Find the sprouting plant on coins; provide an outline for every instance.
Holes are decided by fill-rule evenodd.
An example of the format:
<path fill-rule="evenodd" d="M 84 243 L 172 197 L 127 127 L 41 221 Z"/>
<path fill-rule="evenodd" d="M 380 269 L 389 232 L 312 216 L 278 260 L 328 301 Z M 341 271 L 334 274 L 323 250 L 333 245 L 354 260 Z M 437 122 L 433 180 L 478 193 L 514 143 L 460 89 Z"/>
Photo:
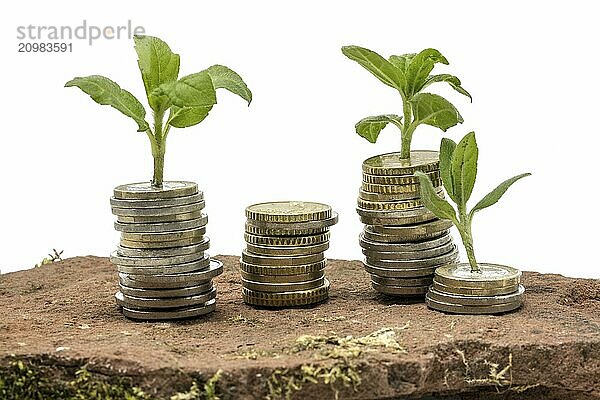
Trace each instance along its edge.
<path fill-rule="evenodd" d="M 464 121 L 458 111 L 448 100 L 436 94 L 422 92 L 426 87 L 438 82 L 446 82 L 455 90 L 471 99 L 471 95 L 461 86 L 461 81 L 455 76 L 447 74 L 430 75 L 436 63 L 448 64 L 447 60 L 439 51 L 430 48 L 415 54 L 391 55 L 388 60 L 368 49 L 356 46 L 346 46 L 341 49 L 343 54 L 358 63 L 385 84 L 397 90 L 402 98 L 403 106 L 403 116 L 389 114 L 367 117 L 359 121 L 355 127 L 358 134 L 370 142 L 375 144 L 381 131 L 390 123 L 394 124 L 401 132 L 401 148 L 400 157 L 404 159 L 410 159 L 410 150 L 413 134 L 417 127 L 422 124 L 432 125 L 444 131 Z"/>
<path fill-rule="evenodd" d="M 475 213 L 496 203 L 504 194 L 512 184 L 531 173 L 524 173 L 506 180 L 481 199 L 471 210 L 467 212 L 467 203 L 474 187 L 477 173 L 478 149 L 474 132 L 470 132 L 457 144 L 449 138 L 443 138 L 440 147 L 440 169 L 443 185 L 449 197 L 456 205 L 456 209 L 446 200 L 438 196 L 429 177 L 421 171 L 414 174 L 419 177 L 421 195 L 424 205 L 435 215 L 439 218 L 452 221 L 458 230 L 464 245 L 472 272 L 480 272 L 474 253 L 472 233 L 472 221 Z"/>
<path fill-rule="evenodd" d="M 166 140 L 171 127 L 180 128 L 190 127 L 203 121 L 216 103 L 216 89 L 222 88 L 240 96 L 250 104 L 253 95 L 239 75 L 227 67 L 220 65 L 214 65 L 200 72 L 185 76 L 179 79 L 180 56 L 172 52 L 169 46 L 159 38 L 148 36 L 134 36 L 135 48 L 148 102 L 153 114 L 153 127 L 145 120 L 146 110 L 137 98 L 108 78 L 97 75 L 77 77 L 66 83 L 66 87 L 76 86 L 89 95 L 93 100 L 102 105 L 109 105 L 131 118 L 138 124 L 138 132 L 145 132 L 150 140 L 154 164 L 152 186 L 162 187 Z"/>

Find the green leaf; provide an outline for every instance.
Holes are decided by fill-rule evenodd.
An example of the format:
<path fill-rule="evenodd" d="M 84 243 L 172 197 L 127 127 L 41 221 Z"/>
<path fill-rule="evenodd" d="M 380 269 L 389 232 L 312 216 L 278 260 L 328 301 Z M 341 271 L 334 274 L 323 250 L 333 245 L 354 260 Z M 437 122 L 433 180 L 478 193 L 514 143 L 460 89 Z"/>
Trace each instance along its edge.
<path fill-rule="evenodd" d="M 478 149 L 474 132 L 469 132 L 458 144 L 453 153 L 451 161 L 451 177 L 453 189 L 453 193 L 456 199 L 457 204 L 464 207 L 469 199 L 475 183 L 477 171 Z"/>
<path fill-rule="evenodd" d="M 457 197 L 454 194 L 454 188 L 452 183 L 451 172 L 451 165 L 452 155 L 456 147 L 456 143 L 452 140 L 447 138 L 443 138 L 440 145 L 440 171 L 443 184 L 450 198 L 457 203 L 458 203 Z"/>
<path fill-rule="evenodd" d="M 437 75 L 433 75 L 428 77 L 425 82 L 423 86 L 420 90 L 421 90 L 434 83 L 441 82 L 446 82 L 454 89 L 458 92 L 468 97 L 472 101 L 472 97 L 469 92 L 462 88 L 460 79 L 455 76 L 448 74 L 441 74 Z"/>
<path fill-rule="evenodd" d="M 169 125 L 178 128 L 184 128 L 192 126 L 197 124 L 204 120 L 209 113 L 213 106 L 201 107 L 185 107 L 181 108 L 173 105 L 172 110 L 173 114 L 169 121 Z"/>
<path fill-rule="evenodd" d="M 403 73 L 388 61 L 378 54 L 368 49 L 356 46 L 344 46 L 342 49 L 343 54 L 352 60 L 354 60 L 374 75 L 382 82 L 387 85 L 403 92 L 403 88 L 405 87 L 406 81 Z"/>
<path fill-rule="evenodd" d="M 436 63 L 441 63 L 447 65 L 448 63 L 447 59 L 438 51 L 434 49 L 429 48 L 423 50 L 412 58 L 406 70 L 407 94 L 410 97 L 415 95 L 422 89 L 425 82 Z"/>
<path fill-rule="evenodd" d="M 134 35 L 135 48 L 138 58 L 138 65 L 141 72 L 149 104 L 153 110 L 165 110 L 169 105 L 167 99 L 163 96 L 157 96 L 152 93 L 161 85 L 170 82 L 176 81 L 179 73 L 180 59 L 179 55 L 172 52 L 168 45 L 160 39 L 152 36 L 144 36 Z"/>
<path fill-rule="evenodd" d="M 145 119 L 146 112 L 142 104 L 129 92 L 123 89 L 116 83 L 108 78 L 97 75 L 83 77 L 77 77 L 65 84 L 65 87 L 71 87 L 76 86 L 89 95 L 93 100 L 102 105 L 109 105 L 118 110 L 125 115 L 133 119 L 138 125 L 138 131 L 142 132 L 148 130 L 149 126 Z"/>
<path fill-rule="evenodd" d="M 381 131 L 391 122 L 399 126 L 401 122 L 402 117 L 394 114 L 385 115 L 373 116 L 367 117 L 359 121 L 355 126 L 356 132 L 362 137 L 366 139 L 371 143 L 375 143 Z"/>
<path fill-rule="evenodd" d="M 240 76 L 235 72 L 227 67 L 220 65 L 214 65 L 205 70 L 211 78 L 215 89 L 223 88 L 239 96 L 247 101 L 248 105 L 250 105 L 252 98 L 252 93 Z"/>
<path fill-rule="evenodd" d="M 397 55 L 393 55 L 389 57 L 389 59 L 390 63 L 400 70 L 402 73 L 406 74 L 408 66 L 409 65 L 411 60 L 416 56 L 416 53 L 408 53 L 410 54 Z"/>
<path fill-rule="evenodd" d="M 414 174 L 419 178 L 421 199 L 428 210 L 432 212 L 436 216 L 441 219 L 451 220 L 453 223 L 457 224 L 456 212 L 452 206 L 448 202 L 437 195 L 430 179 L 426 174 L 420 171 L 418 171 Z"/>
<path fill-rule="evenodd" d="M 165 83 L 159 86 L 153 93 L 160 95 L 164 95 L 168 97 L 173 105 L 180 108 L 197 107 L 211 107 L 217 103 L 215 89 L 213 85 L 212 80 L 208 73 L 203 71 L 198 73 L 186 76 L 177 81 Z"/>
<path fill-rule="evenodd" d="M 524 173 L 506 180 L 499 185 L 493 190 L 489 193 L 476 204 L 470 212 L 470 219 L 474 214 L 474 213 L 490 206 L 496 203 L 504 194 L 512 184 L 524 177 L 531 175 L 530 173 Z"/>
<path fill-rule="evenodd" d="M 440 128 L 444 132 L 451 127 L 463 122 L 463 118 L 458 111 L 452 104 L 442 97 L 438 95 L 429 93 L 419 93 L 412 98 L 411 103 L 414 119 L 413 125 L 426 124 Z"/>

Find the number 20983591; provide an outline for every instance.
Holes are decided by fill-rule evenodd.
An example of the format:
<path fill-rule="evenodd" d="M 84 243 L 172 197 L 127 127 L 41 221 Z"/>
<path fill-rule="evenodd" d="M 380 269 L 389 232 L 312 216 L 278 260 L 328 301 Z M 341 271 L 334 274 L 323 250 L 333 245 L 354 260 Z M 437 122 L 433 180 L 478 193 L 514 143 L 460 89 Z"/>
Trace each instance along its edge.
<path fill-rule="evenodd" d="M 19 42 L 18 45 L 18 53 L 59 53 L 72 52 L 72 43 L 60 42 Z"/>

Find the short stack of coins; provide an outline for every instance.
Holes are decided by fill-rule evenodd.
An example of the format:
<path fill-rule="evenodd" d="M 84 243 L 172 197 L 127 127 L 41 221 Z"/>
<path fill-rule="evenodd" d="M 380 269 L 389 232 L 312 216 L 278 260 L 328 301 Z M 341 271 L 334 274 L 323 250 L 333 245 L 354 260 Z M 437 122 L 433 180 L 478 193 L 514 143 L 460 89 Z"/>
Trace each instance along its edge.
<path fill-rule="evenodd" d="M 492 314 L 509 312 L 522 306 L 525 289 L 520 282 L 521 272 L 515 268 L 493 264 L 478 264 L 479 271 L 473 272 L 470 265 L 465 263 L 445 266 L 437 269 L 432 285 L 426 296 L 426 302 L 429 307 L 436 310 L 450 313 L 467 314 Z"/>
<path fill-rule="evenodd" d="M 205 205 L 203 194 L 194 182 L 170 181 L 157 188 L 148 183 L 137 183 L 119 186 L 114 189 L 114 196 L 110 200 L 113 214 L 117 216 L 114 229 L 121 232 L 120 244 L 111 255 L 111 262 L 116 265 L 119 275 L 119 291 L 115 294 L 116 300 L 126 317 L 139 320 L 164 320 L 196 317 L 212 312 L 216 304 L 216 289 L 211 279 L 223 272 L 223 264 L 216 260 L 211 260 L 208 254 L 209 239 L 206 235 L 207 215 L 202 212 Z"/>
<path fill-rule="evenodd" d="M 413 173 L 420 171 L 428 174 L 439 194 L 443 194 L 439 166 L 439 154 L 435 151 L 411 151 L 411 160 L 401 159 L 399 153 L 392 153 L 375 156 L 364 161 L 362 166 L 363 174 L 362 186 L 359 194 L 357 212 L 365 226 L 359 240 L 365 259 L 365 268 L 371 275 L 371 286 L 379 292 L 387 295 L 405 297 L 424 296 L 433 280 L 433 275 L 436 268 L 456 261 L 458 257 L 457 248 L 453 242 L 449 232 L 452 222 L 438 219 L 430 211 L 425 208 L 420 198 L 419 180 Z"/>
<path fill-rule="evenodd" d="M 266 307 L 285 307 L 302 306 L 322 302 L 328 298 L 329 282 L 325 277 L 326 258 L 324 252 L 329 248 L 330 227 L 337 223 L 338 218 L 329 205 L 312 202 L 287 201 L 255 204 L 247 207 L 245 211 L 247 219 L 245 230 L 246 247 L 240 260 L 240 266 L 242 281 L 242 293 L 244 301 L 250 305 Z"/>

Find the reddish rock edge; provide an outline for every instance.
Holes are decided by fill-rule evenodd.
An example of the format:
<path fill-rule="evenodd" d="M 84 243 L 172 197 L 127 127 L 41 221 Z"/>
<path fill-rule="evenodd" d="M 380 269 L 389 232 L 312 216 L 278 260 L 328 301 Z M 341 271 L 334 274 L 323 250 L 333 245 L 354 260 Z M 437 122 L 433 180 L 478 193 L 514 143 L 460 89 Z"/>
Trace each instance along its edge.
<path fill-rule="evenodd" d="M 381 348 L 368 349 L 352 362 L 357 364 L 363 381 L 356 389 L 340 387 L 340 399 L 349 399 L 436 398 L 466 399 L 487 398 L 540 399 L 600 399 L 600 280 L 570 279 L 563 276 L 524 272 L 523 282 L 527 289 L 525 306 L 518 312 L 499 316 L 457 316 L 430 311 L 423 303 L 410 304 L 380 296 L 370 288 L 368 275 L 357 261 L 330 260 L 326 273 L 332 284 L 329 302 L 311 308 L 275 310 L 258 309 L 245 305 L 241 299 L 236 256 L 218 256 L 225 264 L 225 273 L 217 278 L 218 299 L 216 312 L 202 319 L 171 323 L 138 323 L 127 320 L 118 311 L 113 296 L 117 286 L 116 274 L 108 259 L 90 256 L 74 258 L 31 270 L 0 275 L 0 363 L 5 364 L 17 357 L 37 361 L 60 369 L 85 366 L 88 370 L 106 375 L 130 376 L 134 384 L 160 397 L 188 390 L 193 378 L 203 382 L 220 368 L 224 372 L 218 386 L 222 399 L 264 398 L 268 392 L 266 380 L 274 370 L 288 368 L 293 372 L 303 364 L 331 365 L 332 360 L 316 360 L 314 351 L 287 352 L 300 335 L 366 335 L 381 328 L 409 327 L 396 330 L 397 340 L 407 351 L 399 355 Z M 507 364 L 512 354 L 512 383 L 498 389 L 489 379 L 490 363 L 497 363 L 502 370 Z M 293 397 L 299 399 L 333 398 L 333 390 L 325 384 L 307 384 Z M 261 355 L 255 361 L 239 355 L 253 351 Z"/>

